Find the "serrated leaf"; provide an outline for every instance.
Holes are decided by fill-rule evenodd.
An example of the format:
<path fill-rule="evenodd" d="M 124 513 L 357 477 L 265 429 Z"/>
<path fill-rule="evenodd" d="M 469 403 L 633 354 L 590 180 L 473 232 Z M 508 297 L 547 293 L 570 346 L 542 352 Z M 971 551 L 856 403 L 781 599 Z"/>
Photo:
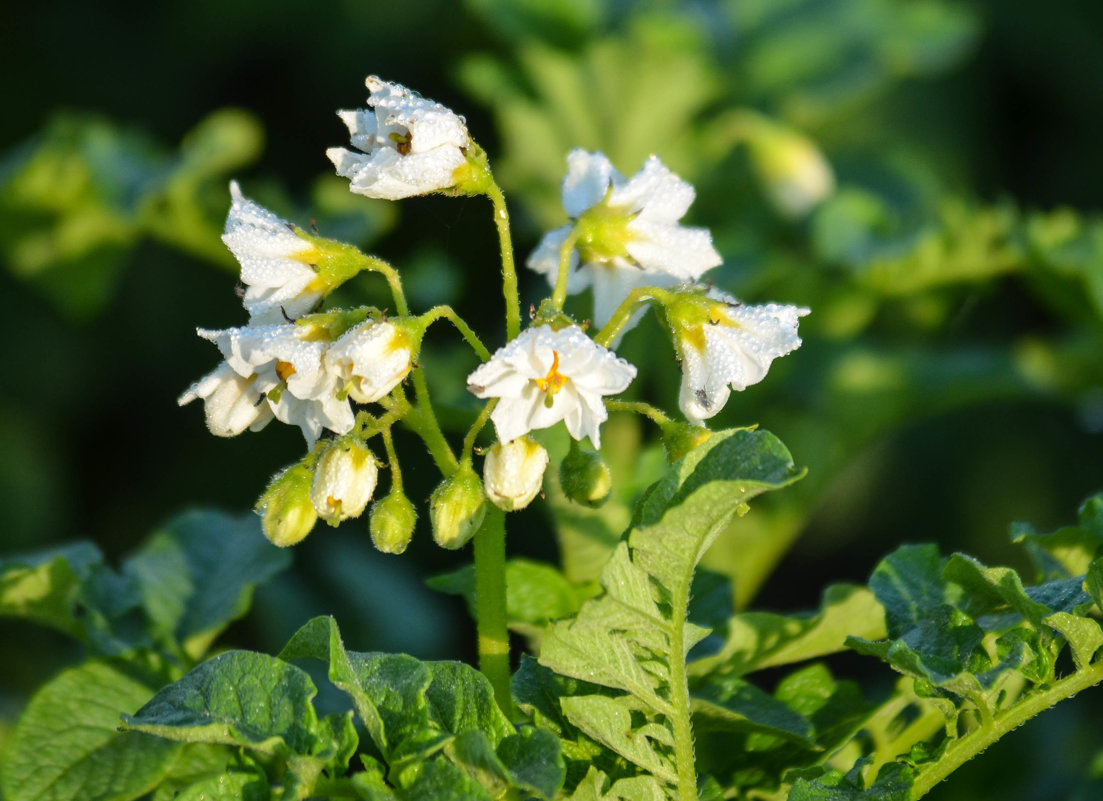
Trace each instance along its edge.
<path fill-rule="evenodd" d="M 1063 635 L 1069 643 L 1077 670 L 1084 670 L 1091 665 L 1094 655 L 1103 644 L 1103 630 L 1098 622 L 1091 618 L 1075 616 L 1066 612 L 1057 612 L 1046 619 L 1045 622 Z"/>
<path fill-rule="evenodd" d="M 228 623 L 243 615 L 248 609 L 254 587 L 290 565 L 288 551 L 272 546 L 263 535 L 256 515 L 229 516 L 215 511 L 195 510 L 176 517 L 152 535 L 139 551 L 124 563 L 123 571 L 135 581 L 154 626 L 155 635 L 162 644 L 180 644 L 192 659 L 198 658 Z"/>
<path fill-rule="evenodd" d="M 107 662 L 90 662 L 61 674 L 38 690 L 16 726 L 0 774 L 0 792 L 7 801 L 119 801 L 136 798 L 150 791 L 169 771 L 180 745 L 141 733 L 117 731 L 120 715 L 141 705 L 152 695 L 152 688 L 126 673 L 123 667 Z"/>
<path fill-rule="evenodd" d="M 675 766 L 654 747 L 654 741 L 632 723 L 631 710 L 617 699 L 598 695 L 566 697 L 561 700 L 563 711 L 570 722 L 586 734 L 663 781 L 674 783 L 678 780 Z"/>
<path fill-rule="evenodd" d="M 311 755 L 319 746 L 319 726 L 312 700 L 317 691 L 309 676 L 302 670 L 274 657 L 248 651 L 230 651 L 201 664 L 175 683 L 164 688 L 132 716 L 123 716 L 125 728 L 175 740 L 239 745 L 267 754 L 285 756 L 290 754 Z"/>

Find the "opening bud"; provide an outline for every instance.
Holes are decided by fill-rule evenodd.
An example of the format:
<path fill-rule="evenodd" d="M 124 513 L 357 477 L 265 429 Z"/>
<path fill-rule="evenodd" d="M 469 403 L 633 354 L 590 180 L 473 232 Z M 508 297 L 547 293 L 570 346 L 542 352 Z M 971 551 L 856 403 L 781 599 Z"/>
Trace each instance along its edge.
<path fill-rule="evenodd" d="M 483 474 L 486 495 L 496 505 L 506 511 L 523 509 L 530 503 L 541 489 L 544 472 L 549 461 L 548 452 L 531 437 L 523 436 L 504 444 L 496 442 L 487 453 L 484 461 Z"/>
<path fill-rule="evenodd" d="M 317 520 L 317 514 L 310 499 L 312 478 L 312 471 L 301 464 L 295 464 L 276 475 L 258 501 L 255 508 L 262 517 L 262 528 L 267 538 L 278 547 L 288 547 L 301 541 L 311 532 Z"/>
<path fill-rule="evenodd" d="M 596 508 L 604 504 L 610 494 L 612 486 L 611 471 L 598 452 L 581 449 L 576 443 L 572 443 L 570 450 L 560 465 L 559 472 L 560 483 L 565 496 L 571 500 L 589 507 Z"/>
<path fill-rule="evenodd" d="M 335 526 L 345 519 L 357 517 L 364 511 L 375 490 L 378 476 L 378 468 L 373 454 L 362 442 L 352 437 L 343 437 L 333 441 L 326 449 L 316 463 L 310 493 L 310 499 L 317 514 L 331 526 Z"/>
<path fill-rule="evenodd" d="M 481 481 L 468 461 L 464 461 L 453 475 L 441 483 L 433 492 L 430 499 L 430 514 L 434 541 L 443 548 L 459 549 L 472 538 L 482 523 L 486 510 L 486 498 Z"/>
<path fill-rule="evenodd" d="M 410 500 L 400 491 L 394 489 L 390 494 L 372 505 L 369 520 L 369 527 L 373 543 L 380 552 L 391 554 L 400 554 L 405 551 L 412 538 L 417 518 L 417 512 Z"/>

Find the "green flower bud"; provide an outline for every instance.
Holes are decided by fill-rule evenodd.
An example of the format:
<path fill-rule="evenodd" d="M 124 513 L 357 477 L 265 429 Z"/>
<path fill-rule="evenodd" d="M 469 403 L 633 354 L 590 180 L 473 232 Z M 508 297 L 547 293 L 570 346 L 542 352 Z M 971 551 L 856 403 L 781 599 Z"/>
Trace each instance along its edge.
<path fill-rule="evenodd" d="M 663 444 L 667 461 L 672 464 L 703 443 L 711 436 L 712 432 L 703 427 L 687 423 L 675 422 L 670 422 L 662 425 Z"/>
<path fill-rule="evenodd" d="M 559 476 L 562 489 L 567 498 L 581 504 L 594 508 L 599 507 L 605 503 L 611 491 L 612 485 L 611 471 L 598 452 L 580 449 L 576 443 L 572 443 L 571 449 L 560 465 Z"/>
<path fill-rule="evenodd" d="M 791 218 L 801 218 L 835 190 L 835 179 L 830 165 L 812 140 L 795 130 L 761 118 L 748 141 L 752 164 L 771 204 L 782 215 Z"/>
<path fill-rule="evenodd" d="M 310 497 L 317 514 L 331 526 L 336 526 L 343 520 L 359 516 L 366 507 L 376 487 L 378 470 L 374 456 L 364 444 L 354 437 L 343 437 L 333 441 L 322 454 L 315 465 Z"/>
<path fill-rule="evenodd" d="M 544 472 L 549 460 L 548 452 L 538 443 L 526 435 L 504 444 L 495 442 L 485 457 L 483 473 L 486 495 L 496 505 L 506 511 L 523 509 L 532 501 L 541 488 Z"/>
<path fill-rule="evenodd" d="M 262 528 L 267 538 L 278 547 L 288 547 L 301 541 L 311 532 L 317 520 L 317 514 L 311 501 L 310 493 L 313 476 L 311 470 L 301 464 L 295 464 L 276 475 L 258 501 L 255 508 L 262 517 Z"/>
<path fill-rule="evenodd" d="M 433 492 L 430 499 L 430 514 L 434 541 L 443 548 L 459 549 L 472 538 L 482 523 L 486 510 L 486 498 L 481 481 L 469 461 L 465 461 L 451 477 L 443 481 Z"/>
<path fill-rule="evenodd" d="M 373 504 L 369 519 L 369 528 L 374 545 L 381 552 L 391 554 L 400 554 L 405 551 L 412 538 L 417 518 L 416 509 L 409 499 L 400 491 L 393 490 L 390 494 Z"/>

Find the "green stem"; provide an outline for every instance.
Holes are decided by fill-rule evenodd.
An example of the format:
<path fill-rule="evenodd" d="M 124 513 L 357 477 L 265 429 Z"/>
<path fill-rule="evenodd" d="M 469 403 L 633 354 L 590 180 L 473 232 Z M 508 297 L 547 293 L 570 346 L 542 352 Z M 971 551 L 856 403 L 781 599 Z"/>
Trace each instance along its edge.
<path fill-rule="evenodd" d="M 449 305 L 439 305 L 422 314 L 418 318 L 426 328 L 438 319 L 449 319 L 480 358 L 484 361 L 490 360 L 490 352 L 471 328 Z"/>
<path fill-rule="evenodd" d="M 670 682 L 671 701 L 673 708 L 672 719 L 677 777 L 677 801 L 698 801 L 689 692 L 685 659 L 686 652 L 684 639 L 685 623 L 688 617 L 689 594 L 691 581 L 687 579 L 676 584 L 671 599 L 671 618 L 674 622 L 671 635 Z"/>
<path fill-rule="evenodd" d="M 400 277 L 396 269 L 384 260 L 364 254 L 365 264 L 364 269 L 382 274 L 389 284 L 396 306 L 396 313 L 400 316 L 405 316 L 409 314 L 409 308 L 403 291 Z"/>
<path fill-rule="evenodd" d="M 558 270 L 552 297 L 553 306 L 557 311 L 561 311 L 565 303 L 567 292 L 567 286 L 571 261 L 570 257 L 573 251 L 579 235 L 577 226 L 572 226 L 560 249 Z"/>
<path fill-rule="evenodd" d="M 609 400 L 605 401 L 606 408 L 610 411 L 624 411 L 638 413 L 648 418 L 660 426 L 671 422 L 671 419 L 665 415 L 662 411 L 650 404 L 645 402 L 620 401 L 614 400 Z"/>
<path fill-rule="evenodd" d="M 490 682 L 497 702 L 504 713 L 512 719 L 514 714 L 510 689 L 510 659 L 506 609 L 505 565 L 505 512 L 492 504 L 488 504 L 483 524 L 474 536 L 475 598 L 478 639 L 479 668 Z"/>
<path fill-rule="evenodd" d="M 396 452 L 394 447 L 391 428 L 386 426 L 381 432 L 389 466 L 391 471 L 391 491 L 400 494 L 402 493 L 403 489 L 402 477 Z"/>
<path fill-rule="evenodd" d="M 662 302 L 672 294 L 668 291 L 658 287 L 640 287 L 630 291 L 625 299 L 617 308 L 609 322 L 602 328 L 594 338 L 595 342 L 604 347 L 609 347 L 610 343 L 618 336 L 640 304 L 656 300 Z"/>
<path fill-rule="evenodd" d="M 401 420 L 424 441 L 437 467 L 444 477 L 451 476 L 457 469 L 458 463 L 440 428 L 430 403 L 428 389 L 423 372 L 419 367 L 411 371 L 417 403 Z M 402 403 L 407 403 L 400 387 L 394 393 L 399 396 Z"/>
<path fill-rule="evenodd" d="M 1031 718 L 1059 702 L 1103 681 L 1103 659 L 1085 670 L 1079 671 L 1054 683 L 1049 689 L 1034 695 L 992 718 L 990 725 L 983 725 L 950 743 L 938 761 L 920 773 L 913 784 L 911 798 L 916 801 L 932 789 L 956 769 Z"/>
<path fill-rule="evenodd" d="M 517 277 L 510 231 L 509 217 L 504 196 L 501 190 L 495 182 L 491 181 L 485 192 L 492 202 L 494 210 L 493 214 L 499 237 L 502 265 L 503 288 L 506 310 L 506 332 L 508 341 L 519 336 L 521 325 L 521 312 Z"/>
<path fill-rule="evenodd" d="M 498 398 L 492 398 L 484 407 L 469 430 L 464 440 L 461 458 L 466 460 L 470 459 L 476 438 L 487 422 L 493 410 L 496 406 L 499 400 Z"/>

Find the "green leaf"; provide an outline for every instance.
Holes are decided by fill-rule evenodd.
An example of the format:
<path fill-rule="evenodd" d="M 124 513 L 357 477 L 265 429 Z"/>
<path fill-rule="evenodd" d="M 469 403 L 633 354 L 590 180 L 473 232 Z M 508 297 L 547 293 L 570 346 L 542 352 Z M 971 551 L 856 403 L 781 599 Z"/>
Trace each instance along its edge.
<path fill-rule="evenodd" d="M 766 490 L 783 487 L 801 477 L 784 447 L 768 432 L 746 430 L 718 432 L 672 467 L 639 501 L 627 539 L 618 546 L 601 573 L 604 595 L 586 602 L 574 619 L 553 624 L 545 633 L 539 662 L 561 674 L 625 692 L 628 696 L 591 695 L 562 698 L 559 703 L 569 723 L 663 783 L 684 785 L 689 769 L 679 770 L 675 760 L 688 758 L 692 751 L 689 701 L 685 667 L 686 654 L 709 632 L 688 622 L 689 596 L 696 566 L 708 545 L 735 517 L 747 511 L 747 501 Z"/>
<path fill-rule="evenodd" d="M 694 730 L 698 735 L 711 731 L 757 732 L 795 740 L 811 745 L 812 727 L 808 721 L 783 702 L 774 698 L 743 679 L 733 676 L 725 676 L 691 683 L 690 690 L 693 715 Z"/>
<path fill-rule="evenodd" d="M 895 638 L 912 629 L 926 619 L 929 614 L 945 603 L 947 590 L 942 575 L 942 561 L 935 546 L 931 545 L 902 546 L 879 563 L 870 579 L 869 586 L 884 607 L 887 627 L 889 637 Z"/>
<path fill-rule="evenodd" d="M 173 796 L 173 801 L 267 801 L 271 797 L 268 781 L 262 773 L 232 771 L 203 778 L 182 789 L 177 795 Z"/>
<path fill-rule="evenodd" d="M 239 745 L 265 754 L 285 756 L 292 754 L 309 755 L 319 749 L 319 724 L 311 702 L 317 691 L 309 676 L 303 671 L 274 657 L 248 651 L 230 651 L 201 664 L 175 683 L 164 688 L 132 716 L 123 715 L 125 728 L 180 741 Z"/>
<path fill-rule="evenodd" d="M 695 660 L 690 666 L 693 676 L 702 676 L 714 669 L 740 676 L 761 669 L 815 658 L 843 650 L 848 635 L 878 640 L 886 635 L 885 610 L 868 589 L 849 585 L 835 585 L 826 590 L 819 612 L 815 614 L 786 615 L 764 612 L 747 612 L 736 615 L 728 621 L 726 641 L 718 653 Z"/>
<path fill-rule="evenodd" d="M 198 658 L 228 623 L 240 617 L 248 610 L 254 587 L 290 565 L 290 553 L 270 544 L 263 535 L 256 515 L 229 516 L 215 511 L 195 510 L 177 517 L 153 534 L 138 552 L 124 563 L 123 570 L 136 584 L 152 623 L 154 635 L 163 646 L 174 648 L 178 642 L 192 660 Z"/>
<path fill-rule="evenodd" d="M 511 629 L 527 636 L 537 638 L 550 621 L 570 616 L 577 612 L 583 601 L 595 594 L 598 588 L 592 581 L 581 585 L 573 584 L 558 570 L 550 565 L 525 559 L 513 559 L 506 563 L 506 600 L 508 623 Z M 474 614 L 474 567 L 470 565 L 452 573 L 431 578 L 427 582 L 430 587 L 439 591 L 464 597 L 470 611 Z"/>
<path fill-rule="evenodd" d="M 1047 618 L 1045 622 L 1063 635 L 1069 643 L 1077 670 L 1084 670 L 1091 665 L 1094 655 L 1103 644 L 1103 629 L 1095 619 L 1080 617 L 1064 612 L 1058 612 Z"/>
<path fill-rule="evenodd" d="M 516 734 L 510 735 L 500 742 L 497 750 L 498 756 L 508 771 L 514 786 L 545 799 L 552 799 L 562 786 L 565 778 L 565 767 L 557 738 L 549 732 L 525 726 Z"/>
<path fill-rule="evenodd" d="M 71 563 L 83 559 L 86 563 L 102 559 L 99 553 L 92 544 L 82 544 L 55 555 L 10 559 L 0 562 L 0 615 L 27 618 L 56 628 L 71 636 L 80 638 L 83 634 L 83 627 L 74 615 L 74 611 L 81 580 Z"/>
<path fill-rule="evenodd" d="M 673 745 L 672 735 L 668 729 L 658 724 L 633 725 L 631 708 L 621 699 L 599 695 L 589 696 L 574 696 L 561 699 L 562 708 L 569 721 L 589 736 L 662 781 L 674 784 L 677 780 L 677 771 L 670 756 L 663 752 Z"/>
<path fill-rule="evenodd" d="M 137 798 L 152 790 L 169 771 L 180 745 L 136 732 L 119 732 L 118 727 L 120 715 L 141 705 L 152 695 L 152 687 L 128 674 L 124 667 L 108 662 L 90 662 L 59 674 L 36 693 L 16 726 L 0 774 L 0 792 L 7 801 L 120 801 Z"/>
<path fill-rule="evenodd" d="M 894 762 L 884 766 L 871 786 L 865 786 L 860 774 L 860 765 L 845 775 L 836 770 L 827 771 L 822 777 L 813 780 L 799 779 L 794 783 L 787 801 L 910 801 L 912 785 L 914 781 L 914 771 L 906 765 Z"/>

